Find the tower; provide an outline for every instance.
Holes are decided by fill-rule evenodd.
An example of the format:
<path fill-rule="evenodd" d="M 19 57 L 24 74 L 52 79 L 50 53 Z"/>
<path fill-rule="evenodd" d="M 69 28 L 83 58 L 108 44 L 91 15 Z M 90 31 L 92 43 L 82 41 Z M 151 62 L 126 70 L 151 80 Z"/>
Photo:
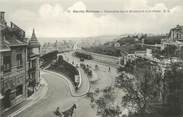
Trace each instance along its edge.
<path fill-rule="evenodd" d="M 40 55 L 40 44 L 38 40 L 37 39 L 34 28 L 33 31 L 30 41 L 29 42 L 30 55 L 31 54 L 36 55 Z"/>
<path fill-rule="evenodd" d="M 28 92 L 28 96 L 29 96 L 33 93 L 34 93 L 35 88 L 40 84 L 40 44 L 36 36 L 34 28 L 32 34 L 30 41 L 29 39 L 29 51 L 28 49 L 29 53 L 28 51 L 29 57 L 29 70 L 28 74 L 29 78 L 28 80 L 28 84 L 27 84 L 29 88 L 32 88 L 32 92 Z"/>

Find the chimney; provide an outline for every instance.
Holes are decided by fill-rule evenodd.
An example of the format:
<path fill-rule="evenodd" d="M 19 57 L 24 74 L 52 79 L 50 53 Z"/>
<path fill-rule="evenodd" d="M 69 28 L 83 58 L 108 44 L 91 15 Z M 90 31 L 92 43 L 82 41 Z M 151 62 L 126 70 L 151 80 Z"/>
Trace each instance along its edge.
<path fill-rule="evenodd" d="M 180 26 L 178 23 L 177 27 L 179 28 Z"/>
<path fill-rule="evenodd" d="M 5 12 L 4 11 L 0 11 L 0 25 L 6 25 L 5 16 Z"/>

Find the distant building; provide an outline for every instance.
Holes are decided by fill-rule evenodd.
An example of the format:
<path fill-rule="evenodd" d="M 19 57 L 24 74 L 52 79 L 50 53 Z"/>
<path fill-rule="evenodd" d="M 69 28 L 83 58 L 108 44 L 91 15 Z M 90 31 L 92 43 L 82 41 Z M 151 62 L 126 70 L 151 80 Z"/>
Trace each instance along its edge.
<path fill-rule="evenodd" d="M 120 47 L 120 43 L 118 42 L 117 41 L 114 45 L 114 47 L 119 48 Z"/>
<path fill-rule="evenodd" d="M 44 43 L 42 47 L 41 48 L 41 54 L 43 54 L 48 53 L 53 51 L 58 50 L 58 52 L 70 51 L 71 50 L 74 48 L 74 44 L 73 41 L 57 41 L 57 39 L 55 43 L 51 43 L 47 42 L 49 43 Z"/>
<path fill-rule="evenodd" d="M 7 25 L 5 20 L 4 17 L 4 12 L 0 12 L 0 66 L 0 111 L 2 111 L 13 106 L 18 104 L 25 100 L 27 98 L 28 86 L 31 77 L 29 72 L 31 68 L 30 65 L 32 62 L 32 60 L 36 60 L 36 66 L 35 70 L 37 70 L 36 73 L 38 74 L 39 70 L 39 50 L 33 50 L 33 49 L 38 47 L 39 49 L 39 46 L 36 41 L 34 41 L 34 31 L 32 37 L 30 41 L 29 42 L 31 43 L 28 43 L 26 38 L 25 37 L 25 32 L 15 24 L 11 22 L 10 26 Z M 35 59 L 30 51 L 37 52 L 36 56 L 35 57 L 34 55 Z M 37 75 L 35 75 L 35 79 L 39 79 L 39 75 Z M 37 46 L 32 46 L 35 44 L 37 44 Z"/>
<path fill-rule="evenodd" d="M 120 64 L 122 65 L 126 65 L 128 63 L 126 62 L 131 62 L 135 60 L 136 58 L 135 54 L 128 54 L 126 55 L 121 57 L 120 60 Z"/>
<path fill-rule="evenodd" d="M 57 47 L 53 46 L 53 44 L 52 44 L 48 42 L 49 43 L 45 43 L 41 48 L 41 53 L 42 55 L 50 52 L 53 51 L 57 50 Z"/>
<path fill-rule="evenodd" d="M 152 54 L 152 50 L 150 49 L 146 49 L 146 51 L 137 51 L 133 54 L 135 54 L 135 56 L 144 58 L 151 59 L 153 58 Z"/>
<path fill-rule="evenodd" d="M 177 25 L 176 27 L 171 29 L 169 33 L 169 39 L 172 41 L 183 41 L 183 26 Z"/>
<path fill-rule="evenodd" d="M 125 65 L 129 62 L 131 62 L 138 58 L 138 57 L 147 59 L 151 61 L 158 62 L 160 61 L 154 57 L 153 58 L 152 51 L 151 49 L 146 49 L 146 51 L 137 51 L 133 54 L 129 54 L 125 55 L 120 59 L 122 60 L 120 60 L 122 65 Z"/>

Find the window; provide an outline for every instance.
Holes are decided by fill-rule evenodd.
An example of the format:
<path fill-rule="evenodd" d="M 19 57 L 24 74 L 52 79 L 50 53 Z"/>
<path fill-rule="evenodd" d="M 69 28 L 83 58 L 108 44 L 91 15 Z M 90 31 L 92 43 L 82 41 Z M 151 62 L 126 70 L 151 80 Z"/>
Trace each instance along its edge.
<path fill-rule="evenodd" d="M 20 85 L 16 87 L 16 96 L 22 95 L 23 93 L 23 85 Z"/>
<path fill-rule="evenodd" d="M 33 48 L 32 52 L 34 53 L 32 54 L 39 54 L 39 48 Z"/>
<path fill-rule="evenodd" d="M 16 58 L 17 62 L 17 68 L 21 68 L 23 66 L 22 55 L 23 54 L 17 54 Z"/>
<path fill-rule="evenodd" d="M 11 56 L 3 56 L 3 72 L 10 72 L 11 70 Z"/>
<path fill-rule="evenodd" d="M 32 68 L 36 68 L 36 60 L 32 60 Z"/>

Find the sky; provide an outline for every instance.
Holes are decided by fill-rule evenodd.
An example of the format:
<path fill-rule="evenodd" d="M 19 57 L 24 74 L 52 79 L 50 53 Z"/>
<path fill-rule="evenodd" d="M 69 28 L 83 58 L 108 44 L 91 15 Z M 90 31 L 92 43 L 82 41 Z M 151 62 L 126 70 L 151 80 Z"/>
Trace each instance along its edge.
<path fill-rule="evenodd" d="M 33 27 L 35 30 L 38 37 L 85 37 L 103 35 L 120 35 L 128 33 L 159 33 L 168 33 L 170 29 L 174 27 L 178 24 L 183 25 L 183 0 L 78 0 L 16 0 L 0 0 L 0 11 L 6 11 L 6 18 L 7 22 L 12 21 L 19 26 L 25 30 L 28 37 L 31 35 Z M 77 13 L 72 11 L 87 11 L 101 11 L 99 12 L 92 12 L 88 13 L 84 12 Z M 152 11 L 150 12 L 141 12 L 143 11 Z M 129 13 L 131 9 L 133 12 Z M 103 12 L 107 10 L 109 12 Z M 118 12 L 120 11 L 126 11 L 124 12 Z M 141 11 L 139 12 L 134 12 L 135 11 Z"/>

